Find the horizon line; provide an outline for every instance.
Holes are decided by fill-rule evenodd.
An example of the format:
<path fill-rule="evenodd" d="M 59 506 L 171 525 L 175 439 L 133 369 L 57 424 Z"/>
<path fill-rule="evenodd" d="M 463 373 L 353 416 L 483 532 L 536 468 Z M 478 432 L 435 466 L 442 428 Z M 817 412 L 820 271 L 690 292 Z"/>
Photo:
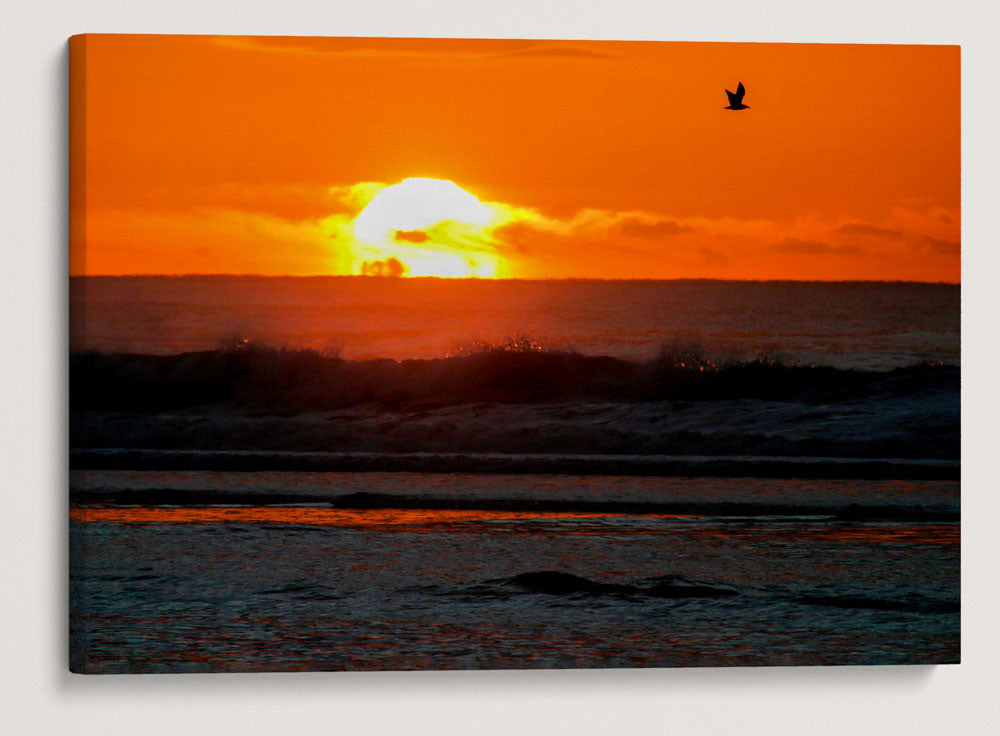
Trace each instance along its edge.
<path fill-rule="evenodd" d="M 507 278 L 419 276 L 392 277 L 355 274 L 265 274 L 243 273 L 137 273 L 133 274 L 69 274 L 69 279 L 90 278 L 121 278 L 125 279 L 148 278 L 246 278 L 273 279 L 361 279 L 375 281 L 429 281 L 452 282 L 466 281 L 487 282 L 546 282 L 550 281 L 623 282 L 695 282 L 705 281 L 739 283 L 821 283 L 832 284 L 861 283 L 884 284 L 915 284 L 961 286 L 961 281 L 926 281 L 911 279 L 798 279 L 790 278 L 748 279 L 709 277 L 675 277 L 661 278 L 643 277 L 621 278 L 577 277 L 549 277 L 535 278 L 525 277 Z"/>

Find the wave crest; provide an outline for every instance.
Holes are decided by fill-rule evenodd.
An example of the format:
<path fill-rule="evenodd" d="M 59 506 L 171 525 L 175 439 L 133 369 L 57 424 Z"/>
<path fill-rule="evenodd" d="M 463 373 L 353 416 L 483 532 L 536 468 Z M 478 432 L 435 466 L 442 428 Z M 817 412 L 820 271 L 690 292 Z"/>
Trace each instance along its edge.
<path fill-rule="evenodd" d="M 642 364 L 618 358 L 544 349 L 526 336 L 503 344 L 480 345 L 457 356 L 426 360 L 343 360 L 335 353 L 271 348 L 244 341 L 220 350 L 168 355 L 124 354 L 85 352 L 70 356 L 71 407 L 75 409 L 106 409 L 130 411 L 157 411 L 226 403 L 282 414 L 340 409 L 367 403 L 390 404 L 421 402 L 439 406 L 486 402 L 519 403 L 587 399 L 621 401 L 705 401 L 749 399 L 819 403 L 882 395 L 887 397 L 942 390 L 958 391 L 959 369 L 954 366 L 924 363 L 885 372 L 794 365 L 764 355 L 750 360 L 715 360 L 690 343 L 667 346 L 656 359 Z"/>

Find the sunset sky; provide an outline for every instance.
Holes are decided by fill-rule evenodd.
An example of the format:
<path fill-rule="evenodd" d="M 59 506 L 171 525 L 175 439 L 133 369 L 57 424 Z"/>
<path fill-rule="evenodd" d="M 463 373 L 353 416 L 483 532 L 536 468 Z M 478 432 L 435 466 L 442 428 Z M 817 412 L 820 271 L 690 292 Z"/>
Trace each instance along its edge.
<path fill-rule="evenodd" d="M 71 274 L 226 273 L 280 275 L 352 274 L 562 278 L 888 279 L 959 282 L 960 276 L 960 55 L 958 46 L 899 46 L 89 35 L 71 39 Z M 730 112 L 725 92 L 743 81 L 749 110 Z"/>

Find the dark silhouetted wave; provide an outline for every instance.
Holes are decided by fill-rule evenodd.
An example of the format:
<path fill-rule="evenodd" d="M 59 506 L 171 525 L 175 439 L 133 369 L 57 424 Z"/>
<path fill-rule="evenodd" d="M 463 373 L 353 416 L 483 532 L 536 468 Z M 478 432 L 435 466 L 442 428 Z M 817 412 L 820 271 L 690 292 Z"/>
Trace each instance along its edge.
<path fill-rule="evenodd" d="M 811 465 L 812 477 L 942 477 L 940 469 L 877 465 L 886 458 L 957 461 L 960 454 L 960 376 L 958 367 L 925 363 L 883 372 L 789 365 L 763 358 L 742 362 L 716 362 L 694 347 L 673 346 L 651 363 L 541 350 L 531 342 L 516 342 L 437 360 L 344 361 L 332 355 L 246 346 L 216 351 L 159 356 L 82 353 L 71 356 L 71 447 L 96 449 L 252 451 L 259 455 L 171 458 L 169 467 L 210 467 L 234 469 L 423 470 L 436 472 L 693 473 L 790 476 L 803 468 L 745 458 L 852 458 L 872 461 L 868 468 Z M 727 469 L 718 462 L 689 469 L 675 459 L 664 464 L 570 456 L 703 456 L 743 458 Z M 325 454 L 325 459 L 285 456 L 281 452 Z M 533 459 L 499 458 L 495 455 L 532 455 Z"/>
<path fill-rule="evenodd" d="M 645 597 L 678 600 L 700 598 L 729 598 L 739 595 L 738 591 L 728 586 L 706 584 L 675 575 L 666 575 L 632 584 L 608 583 L 593 580 L 562 571 L 545 570 L 522 573 L 506 578 L 491 580 L 464 590 L 464 595 L 505 596 L 512 590 L 523 593 L 556 596 L 592 596 Z"/>
<path fill-rule="evenodd" d="M 507 598 L 514 594 L 531 594 L 582 599 L 598 596 L 608 596 L 625 600 L 659 599 L 681 601 L 696 599 L 725 601 L 729 599 L 752 600 L 758 606 L 771 604 L 785 606 L 791 604 L 863 611 L 894 612 L 929 615 L 960 613 L 960 601 L 936 598 L 916 593 L 910 593 L 895 597 L 887 597 L 846 593 L 797 593 L 793 591 L 758 587 L 741 591 L 730 584 L 695 580 L 680 575 L 670 574 L 627 583 L 602 582 L 562 571 L 542 570 L 522 573 L 505 578 L 489 580 L 446 593 L 458 593 L 465 597 Z"/>
<path fill-rule="evenodd" d="M 672 346 L 650 363 L 637 363 L 617 358 L 538 349 L 533 343 L 521 341 L 499 346 L 487 346 L 460 356 L 426 360 L 383 360 L 351 361 L 309 350 L 285 350 L 249 345 L 222 350 L 171 355 L 78 353 L 70 357 L 71 408 L 146 412 L 225 404 L 281 414 L 332 410 L 373 403 L 385 406 L 418 402 L 431 406 L 489 402 L 518 403 L 589 399 L 633 402 L 753 399 L 821 404 L 875 396 L 892 397 L 951 388 L 958 390 L 959 368 L 945 364 L 921 364 L 885 372 L 790 365 L 763 357 L 743 362 L 717 362 L 694 346 Z"/>

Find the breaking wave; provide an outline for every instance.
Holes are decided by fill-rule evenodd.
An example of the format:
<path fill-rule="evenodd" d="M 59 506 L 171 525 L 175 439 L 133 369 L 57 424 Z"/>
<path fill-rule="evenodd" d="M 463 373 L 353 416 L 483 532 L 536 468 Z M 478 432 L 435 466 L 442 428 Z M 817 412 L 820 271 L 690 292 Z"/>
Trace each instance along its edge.
<path fill-rule="evenodd" d="M 690 474 L 674 460 L 659 468 L 627 460 L 603 460 L 600 468 L 580 456 L 706 456 L 744 459 L 740 468 L 715 467 L 717 473 L 787 476 L 800 470 L 788 465 L 750 468 L 744 458 L 828 458 L 934 460 L 957 462 L 960 454 L 960 371 L 956 366 L 926 363 L 885 371 L 797 365 L 766 357 L 740 361 L 713 360 L 692 344 L 669 345 L 655 360 L 641 363 L 611 357 L 545 350 L 526 338 L 498 345 L 480 345 L 457 356 L 428 360 L 349 360 L 311 350 L 283 350 L 242 343 L 225 349 L 172 355 L 77 353 L 71 357 L 71 446 L 75 448 L 126 448 L 149 450 L 256 452 L 263 456 L 221 459 L 225 467 L 260 469 L 304 462 L 279 453 L 325 453 L 322 469 L 486 472 L 639 473 Z M 831 477 L 941 477 L 935 469 L 893 476 L 897 469 L 823 469 Z M 192 456 L 181 463 L 205 462 Z M 509 456 L 532 455 L 530 461 Z"/>
<path fill-rule="evenodd" d="M 220 350 L 167 355 L 85 352 L 72 355 L 70 364 L 71 406 L 75 409 L 101 408 L 130 411 L 159 411 L 211 404 L 228 404 L 281 413 L 333 410 L 370 403 L 385 405 L 420 402 L 435 406 L 488 402 L 519 403 L 590 399 L 637 402 L 669 400 L 698 401 L 754 399 L 821 403 L 881 395 L 888 397 L 958 386 L 959 368 L 950 365 L 926 363 L 884 372 L 789 364 L 764 356 L 742 361 L 718 361 L 706 356 L 696 345 L 671 345 L 652 361 L 640 363 L 612 357 L 543 350 L 533 342 L 520 337 L 510 343 L 484 346 L 457 356 L 425 360 L 344 360 L 336 355 L 309 350 L 278 349 L 247 343 Z"/>

